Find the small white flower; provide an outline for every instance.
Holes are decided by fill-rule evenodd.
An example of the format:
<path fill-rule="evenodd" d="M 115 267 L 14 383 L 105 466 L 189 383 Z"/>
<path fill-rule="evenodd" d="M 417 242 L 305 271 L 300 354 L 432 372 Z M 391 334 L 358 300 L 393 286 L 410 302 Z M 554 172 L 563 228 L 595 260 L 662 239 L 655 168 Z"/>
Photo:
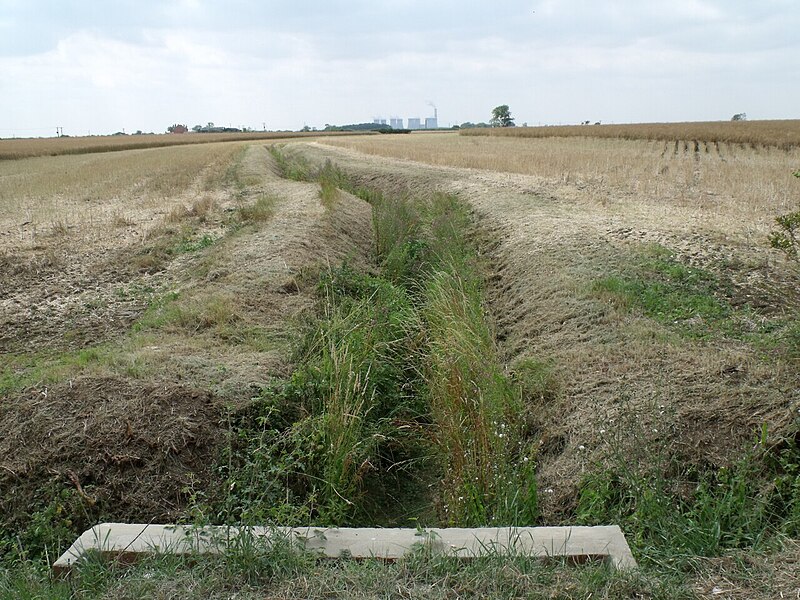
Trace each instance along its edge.
<path fill-rule="evenodd" d="M 583 445 L 579 445 L 578 449 L 581 451 L 585 450 L 585 446 Z"/>
<path fill-rule="evenodd" d="M 599 432 L 601 434 L 603 434 L 607 431 L 604 429 L 600 429 Z"/>

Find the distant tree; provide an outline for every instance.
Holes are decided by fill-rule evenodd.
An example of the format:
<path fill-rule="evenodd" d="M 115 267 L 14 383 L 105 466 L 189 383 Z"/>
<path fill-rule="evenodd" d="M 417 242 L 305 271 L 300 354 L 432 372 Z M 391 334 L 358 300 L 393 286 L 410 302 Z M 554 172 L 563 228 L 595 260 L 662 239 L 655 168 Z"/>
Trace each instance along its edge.
<path fill-rule="evenodd" d="M 194 126 L 193 125 L 192 130 L 193 132 L 197 133 L 201 131 L 203 127 L 203 126 L 198 124 Z"/>
<path fill-rule="evenodd" d="M 496 107 L 492 111 L 492 117 L 489 123 L 494 127 L 514 127 L 514 119 L 510 113 L 509 105 L 501 105 Z"/>
<path fill-rule="evenodd" d="M 734 115 L 733 116 L 731 120 L 734 121 L 746 121 L 747 117 L 746 113 L 738 113 Z"/>

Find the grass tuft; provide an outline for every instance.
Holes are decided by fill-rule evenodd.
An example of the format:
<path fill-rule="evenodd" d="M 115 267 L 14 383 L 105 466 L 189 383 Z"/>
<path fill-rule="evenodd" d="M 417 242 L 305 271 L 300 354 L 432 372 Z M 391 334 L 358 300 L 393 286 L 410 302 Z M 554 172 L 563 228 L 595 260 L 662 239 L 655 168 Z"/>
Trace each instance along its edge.
<path fill-rule="evenodd" d="M 241 206 L 238 210 L 241 220 L 247 222 L 264 223 L 273 217 L 276 200 L 273 196 L 262 195 L 251 205 Z"/>

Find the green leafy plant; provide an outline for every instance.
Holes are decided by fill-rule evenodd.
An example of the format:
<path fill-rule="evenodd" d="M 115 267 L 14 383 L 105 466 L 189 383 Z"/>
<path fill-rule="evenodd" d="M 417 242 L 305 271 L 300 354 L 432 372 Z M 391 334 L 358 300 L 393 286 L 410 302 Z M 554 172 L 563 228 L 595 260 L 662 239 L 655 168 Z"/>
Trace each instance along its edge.
<path fill-rule="evenodd" d="M 757 550 L 768 546 L 779 532 L 796 536 L 800 522 L 800 457 L 796 441 L 789 439 L 770 447 L 765 428 L 754 449 L 747 450 L 740 459 L 727 466 L 694 468 L 670 457 L 665 449 L 652 451 L 648 457 L 634 461 L 621 444 L 615 443 L 610 467 L 596 469 L 583 480 L 579 495 L 576 520 L 582 524 L 620 523 L 639 558 L 647 563 L 680 568 L 700 557 L 718 556 L 727 550 L 741 548 Z"/>
<path fill-rule="evenodd" d="M 776 221 L 778 228 L 770 233 L 769 240 L 771 246 L 782 251 L 791 259 L 796 261 L 800 259 L 800 210 L 776 217 Z M 800 178 L 800 170 L 793 172 L 794 176 Z"/>

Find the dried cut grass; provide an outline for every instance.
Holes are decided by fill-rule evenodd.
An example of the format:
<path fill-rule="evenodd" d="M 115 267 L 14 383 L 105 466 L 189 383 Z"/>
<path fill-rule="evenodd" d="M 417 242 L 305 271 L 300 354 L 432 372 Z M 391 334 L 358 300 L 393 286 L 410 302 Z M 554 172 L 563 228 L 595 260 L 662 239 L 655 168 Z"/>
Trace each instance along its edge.
<path fill-rule="evenodd" d="M 214 198 L 208 195 L 204 195 L 188 207 L 182 204 L 175 206 L 164 218 L 164 222 L 174 224 L 183 222 L 188 219 L 195 218 L 201 223 L 205 222 L 217 207 L 217 203 Z"/>

